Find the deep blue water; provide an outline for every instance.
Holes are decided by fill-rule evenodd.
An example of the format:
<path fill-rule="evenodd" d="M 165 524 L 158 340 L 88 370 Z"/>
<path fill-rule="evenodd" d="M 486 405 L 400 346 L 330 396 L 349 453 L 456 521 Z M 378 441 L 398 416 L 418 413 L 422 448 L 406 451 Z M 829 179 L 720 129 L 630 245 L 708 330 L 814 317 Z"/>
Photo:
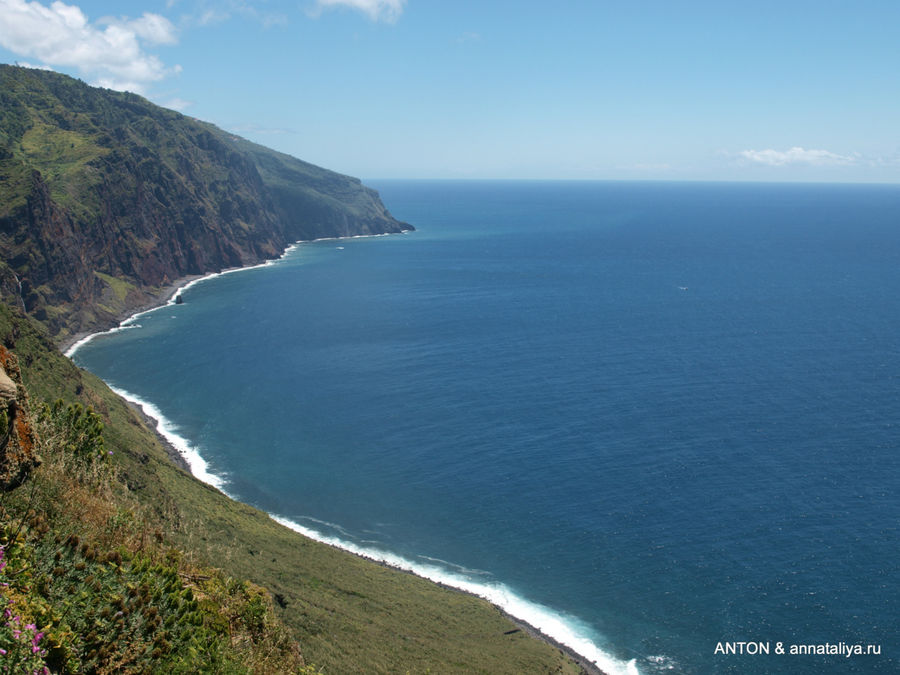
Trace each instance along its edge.
<path fill-rule="evenodd" d="M 77 351 L 76 362 L 157 407 L 224 480 L 226 492 L 308 528 L 363 548 L 384 551 L 542 606 L 599 648 L 645 673 L 745 673 L 896 672 L 900 611 L 900 499 L 900 188 L 884 186 L 524 182 L 374 182 L 390 210 L 419 229 L 406 235 L 302 244 L 273 266 L 213 278 L 184 291 L 185 302 L 139 317 L 137 328 L 97 338 Z M 718 641 L 754 642 L 880 644 L 882 656 L 716 655 Z"/>

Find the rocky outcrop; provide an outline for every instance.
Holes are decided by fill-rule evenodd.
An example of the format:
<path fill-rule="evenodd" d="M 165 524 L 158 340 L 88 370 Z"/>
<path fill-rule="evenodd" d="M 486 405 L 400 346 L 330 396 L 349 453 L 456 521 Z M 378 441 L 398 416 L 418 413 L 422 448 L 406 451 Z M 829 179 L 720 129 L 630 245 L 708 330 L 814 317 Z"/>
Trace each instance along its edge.
<path fill-rule="evenodd" d="M 16 356 L 0 344 L 0 490 L 9 490 L 22 484 L 27 476 L 40 462 L 36 454 L 36 445 L 34 431 L 32 427 L 27 394 L 21 380 L 21 376 Z"/>

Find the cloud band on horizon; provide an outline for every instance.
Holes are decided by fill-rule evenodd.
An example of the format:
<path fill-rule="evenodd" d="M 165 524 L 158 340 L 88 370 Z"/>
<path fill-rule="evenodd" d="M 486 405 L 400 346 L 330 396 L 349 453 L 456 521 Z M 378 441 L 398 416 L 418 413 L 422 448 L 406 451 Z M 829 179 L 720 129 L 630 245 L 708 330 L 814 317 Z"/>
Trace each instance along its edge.
<path fill-rule="evenodd" d="M 823 166 L 848 165 L 856 163 L 856 157 L 837 154 L 826 150 L 816 149 L 806 149 L 796 146 L 786 151 L 780 151 L 772 149 L 758 150 L 746 150 L 739 152 L 740 156 L 753 162 L 770 166 L 781 166 L 801 164 L 806 164 L 814 166 Z"/>

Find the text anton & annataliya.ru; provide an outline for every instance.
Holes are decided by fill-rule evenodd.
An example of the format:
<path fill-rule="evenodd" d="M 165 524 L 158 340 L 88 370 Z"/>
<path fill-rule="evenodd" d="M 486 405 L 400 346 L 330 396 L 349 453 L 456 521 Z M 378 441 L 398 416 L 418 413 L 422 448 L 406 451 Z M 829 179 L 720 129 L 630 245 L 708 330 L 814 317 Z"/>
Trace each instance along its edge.
<path fill-rule="evenodd" d="M 777 655 L 834 655 L 847 657 L 869 655 L 881 655 L 881 645 L 873 645 L 849 644 L 844 642 L 815 644 L 792 644 L 786 645 L 782 642 L 776 642 L 773 647 L 769 641 L 728 641 L 717 643 L 714 653 L 722 655 L 767 655 L 773 653 Z"/>

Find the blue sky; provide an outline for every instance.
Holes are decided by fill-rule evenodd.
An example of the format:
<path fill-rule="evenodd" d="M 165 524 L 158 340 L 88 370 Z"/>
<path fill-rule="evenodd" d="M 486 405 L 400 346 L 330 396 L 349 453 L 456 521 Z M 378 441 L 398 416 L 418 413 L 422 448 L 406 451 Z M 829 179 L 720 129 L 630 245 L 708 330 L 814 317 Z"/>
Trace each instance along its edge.
<path fill-rule="evenodd" d="M 314 163 L 365 178 L 531 178 L 899 182 L 900 175 L 900 1 L 758 0 L 752 2 L 565 0 L 554 2 L 523 0 L 139 0 L 127 3 L 89 0 L 0 0 L 0 61 L 50 67 L 95 84 L 136 91 L 154 101 Z"/>

